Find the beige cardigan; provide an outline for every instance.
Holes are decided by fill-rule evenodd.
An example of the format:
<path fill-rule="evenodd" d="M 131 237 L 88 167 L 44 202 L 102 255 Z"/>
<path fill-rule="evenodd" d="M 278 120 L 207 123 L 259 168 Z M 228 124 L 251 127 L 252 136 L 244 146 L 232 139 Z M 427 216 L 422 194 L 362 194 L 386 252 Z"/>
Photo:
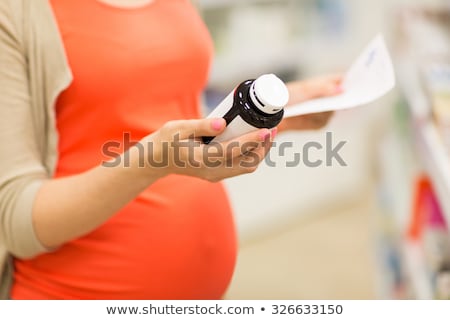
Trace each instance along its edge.
<path fill-rule="evenodd" d="M 8 298 L 12 277 L 12 255 L 22 258 L 30 258 L 46 250 L 38 241 L 33 228 L 32 209 L 36 193 L 43 181 L 53 175 L 57 156 L 57 136 L 55 124 L 54 104 L 60 92 L 68 86 L 72 79 L 57 25 L 51 8 L 47 0 L 0 0 L 0 172 L 0 298 Z"/>

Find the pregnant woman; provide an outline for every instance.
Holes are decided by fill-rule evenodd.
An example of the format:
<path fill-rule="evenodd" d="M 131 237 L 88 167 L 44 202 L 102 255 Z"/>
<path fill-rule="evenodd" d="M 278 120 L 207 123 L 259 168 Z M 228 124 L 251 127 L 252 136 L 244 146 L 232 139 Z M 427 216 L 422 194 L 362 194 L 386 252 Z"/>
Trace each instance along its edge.
<path fill-rule="evenodd" d="M 200 95 L 206 83 L 213 49 L 210 37 L 194 6 L 187 0 L 0 0 L 0 275 L 0 296 L 15 299 L 220 299 L 226 290 L 234 270 L 237 246 L 232 214 L 221 179 L 255 171 L 257 163 L 250 167 L 241 165 L 246 158 L 239 152 L 215 154 L 220 166 L 210 167 L 203 162 L 205 146 L 200 144 L 191 155 L 177 148 L 165 153 L 163 146 L 177 138 L 188 140 L 192 137 L 219 135 L 226 128 L 223 119 L 200 119 Z M 289 84 L 291 103 L 339 92 L 339 77 L 330 77 Z M 227 144 L 251 142 L 260 162 L 264 157 L 277 130 L 263 129 L 221 144 L 225 151 Z M 281 123 L 279 130 L 320 128 L 327 123 L 330 113 L 290 119 Z M 105 165 L 108 142 L 124 142 L 126 136 L 140 144 L 130 147 L 123 143 L 115 149 L 120 165 Z M 145 159 L 150 158 L 167 162 L 163 168 L 150 165 Z M 201 163 L 192 166 L 188 160 L 193 157 Z M 188 164 L 184 166 L 176 165 L 178 160 Z M 231 158 L 231 167 L 224 164 Z"/>

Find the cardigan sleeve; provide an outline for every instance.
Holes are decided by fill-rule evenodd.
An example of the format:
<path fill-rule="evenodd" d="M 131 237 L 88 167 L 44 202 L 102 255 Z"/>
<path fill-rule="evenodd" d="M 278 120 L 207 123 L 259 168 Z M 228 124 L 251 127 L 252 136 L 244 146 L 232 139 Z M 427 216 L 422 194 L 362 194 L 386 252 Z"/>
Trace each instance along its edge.
<path fill-rule="evenodd" d="M 30 94 L 27 60 L 18 35 L 9 3 L 5 0 L 0 0 L 0 247 L 6 248 L 12 255 L 22 258 L 29 258 L 46 251 L 45 247 L 40 243 L 36 236 L 33 225 L 33 205 L 38 191 L 44 180 L 48 178 L 36 140 Z"/>

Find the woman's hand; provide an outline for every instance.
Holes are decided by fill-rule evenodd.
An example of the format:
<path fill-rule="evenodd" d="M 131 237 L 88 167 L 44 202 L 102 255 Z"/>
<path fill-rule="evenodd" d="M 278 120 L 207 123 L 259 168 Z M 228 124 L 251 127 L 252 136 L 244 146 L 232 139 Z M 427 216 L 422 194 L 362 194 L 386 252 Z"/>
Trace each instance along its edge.
<path fill-rule="evenodd" d="M 105 163 L 80 174 L 56 179 L 50 179 L 44 183 L 37 194 L 33 214 L 33 220 L 38 238 L 43 245 L 49 248 L 55 248 L 90 232 L 102 224 L 141 192 L 162 177 L 173 173 L 198 177 L 211 181 L 217 181 L 230 177 L 255 171 L 269 150 L 272 144 L 270 137 L 276 133 L 276 128 L 272 131 L 265 129 L 250 133 L 228 142 L 206 145 L 193 137 L 216 136 L 225 130 L 225 121 L 221 119 L 204 119 L 202 120 L 192 120 L 170 121 L 159 130 L 145 138 L 110 163 Z"/>
<path fill-rule="evenodd" d="M 309 80 L 292 82 L 287 84 L 290 96 L 290 99 L 288 105 L 293 105 L 312 99 L 323 97 L 331 96 L 342 93 L 342 89 L 341 85 L 342 79 L 342 75 L 329 75 L 311 79 Z M 311 114 L 287 118 L 282 121 L 279 126 L 279 131 L 298 130 L 310 130 L 319 129 L 325 126 L 333 114 L 333 112 L 323 112 L 321 113 Z"/>
<path fill-rule="evenodd" d="M 160 130 L 140 141 L 146 151 L 144 154 L 146 158 L 142 159 L 154 174 L 155 169 L 159 171 L 161 175 L 178 174 L 198 177 L 206 180 L 215 182 L 227 178 L 255 171 L 268 152 L 272 144 L 271 139 L 276 133 L 276 129 L 272 130 L 262 129 L 239 137 L 233 140 L 221 143 L 214 143 L 206 144 L 202 143 L 200 138 L 204 136 L 217 136 L 225 130 L 226 124 L 224 119 L 184 120 L 167 122 Z"/>

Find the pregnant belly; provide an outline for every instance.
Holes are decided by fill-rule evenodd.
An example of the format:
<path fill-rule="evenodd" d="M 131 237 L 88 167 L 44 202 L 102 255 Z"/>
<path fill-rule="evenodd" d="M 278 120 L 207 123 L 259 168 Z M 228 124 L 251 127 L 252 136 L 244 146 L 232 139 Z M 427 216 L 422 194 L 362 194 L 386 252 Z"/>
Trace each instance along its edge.
<path fill-rule="evenodd" d="M 31 260 L 15 260 L 15 281 L 12 292 L 13 299 L 221 299 L 229 283 L 234 269 L 236 254 L 236 238 L 233 220 L 227 197 L 222 185 L 210 183 L 193 178 L 178 176 L 171 176 L 157 182 L 97 230 L 86 236 L 71 242 L 54 252 L 45 254 Z"/>

